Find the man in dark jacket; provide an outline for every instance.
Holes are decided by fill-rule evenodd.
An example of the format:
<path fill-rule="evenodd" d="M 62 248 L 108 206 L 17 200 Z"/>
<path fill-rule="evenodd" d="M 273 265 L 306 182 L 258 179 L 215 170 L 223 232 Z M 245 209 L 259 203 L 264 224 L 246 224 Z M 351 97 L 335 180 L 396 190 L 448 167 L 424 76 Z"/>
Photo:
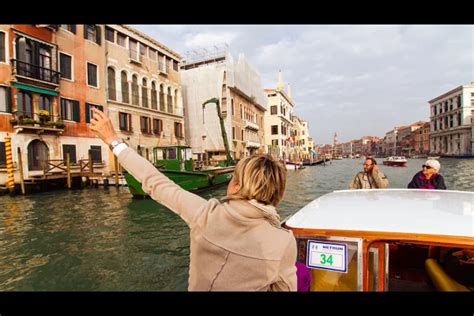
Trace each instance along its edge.
<path fill-rule="evenodd" d="M 413 178 L 411 182 L 408 184 L 408 188 L 427 189 L 440 189 L 447 190 L 444 182 L 444 178 L 438 173 L 440 169 L 440 163 L 436 160 L 427 160 L 425 164 L 422 165 L 422 171 L 418 172 Z"/>

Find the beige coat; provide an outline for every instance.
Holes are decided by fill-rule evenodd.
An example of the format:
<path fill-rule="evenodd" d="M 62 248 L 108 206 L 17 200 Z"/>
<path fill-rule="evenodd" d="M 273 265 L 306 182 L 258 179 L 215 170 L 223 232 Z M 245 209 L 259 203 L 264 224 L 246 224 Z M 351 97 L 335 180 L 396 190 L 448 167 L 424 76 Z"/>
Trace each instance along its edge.
<path fill-rule="evenodd" d="M 350 185 L 350 189 L 377 189 L 388 188 L 389 184 L 387 177 L 379 170 L 378 172 L 374 172 L 370 174 L 363 172 L 359 172 L 353 179 Z"/>
<path fill-rule="evenodd" d="M 155 200 L 164 205 L 181 217 L 190 226 L 190 251 L 189 290 L 194 291 L 297 291 L 296 267 L 296 242 L 292 232 L 280 227 L 278 214 L 273 206 L 266 206 L 254 200 L 233 200 L 222 202 L 215 199 L 206 200 L 197 195 L 184 190 L 159 172 L 153 165 L 130 148 L 126 148 L 118 156 L 119 163 L 141 183 L 143 190 Z"/>

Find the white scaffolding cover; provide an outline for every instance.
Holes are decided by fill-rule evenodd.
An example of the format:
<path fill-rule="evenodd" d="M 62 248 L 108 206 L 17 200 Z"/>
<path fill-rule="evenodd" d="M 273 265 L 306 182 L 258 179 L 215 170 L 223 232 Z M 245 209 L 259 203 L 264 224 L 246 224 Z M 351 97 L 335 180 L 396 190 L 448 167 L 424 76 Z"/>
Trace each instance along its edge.
<path fill-rule="evenodd" d="M 216 105 L 211 103 L 207 104 L 203 114 L 202 103 L 211 98 L 218 98 L 222 101 L 222 92 L 227 99 L 226 106 L 227 110 L 227 114 L 225 118 L 225 126 L 229 145 L 231 151 L 233 150 L 231 116 L 231 102 L 228 88 L 223 91 L 222 87 L 225 71 L 227 88 L 232 87 L 236 88 L 245 94 L 250 98 L 255 98 L 255 102 L 261 107 L 266 109 L 267 105 L 267 98 L 262 85 L 260 75 L 249 63 L 244 54 L 240 54 L 237 63 L 234 63 L 232 56 L 227 52 L 224 61 L 201 65 L 195 68 L 181 71 L 185 115 L 187 142 L 192 147 L 193 153 L 202 153 L 206 151 L 223 151 L 224 149 L 219 120 L 217 114 Z M 234 103 L 234 110 L 237 114 L 238 108 Z"/>

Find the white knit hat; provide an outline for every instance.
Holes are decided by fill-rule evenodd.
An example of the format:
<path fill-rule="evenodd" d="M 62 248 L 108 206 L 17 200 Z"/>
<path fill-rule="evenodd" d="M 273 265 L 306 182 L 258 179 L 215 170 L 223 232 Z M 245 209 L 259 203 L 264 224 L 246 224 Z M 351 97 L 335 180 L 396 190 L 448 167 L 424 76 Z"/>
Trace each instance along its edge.
<path fill-rule="evenodd" d="M 429 166 L 436 170 L 438 173 L 440 169 L 440 165 L 439 161 L 432 159 L 425 161 L 425 165 Z"/>

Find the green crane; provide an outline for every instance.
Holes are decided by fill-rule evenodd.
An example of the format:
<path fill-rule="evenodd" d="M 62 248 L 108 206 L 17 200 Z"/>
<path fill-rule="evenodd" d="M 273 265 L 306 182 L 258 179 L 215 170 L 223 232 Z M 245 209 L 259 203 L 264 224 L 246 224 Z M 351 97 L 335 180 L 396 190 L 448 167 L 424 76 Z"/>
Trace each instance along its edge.
<path fill-rule="evenodd" d="M 233 161 L 230 154 L 229 144 L 228 143 L 227 136 L 224 123 L 224 119 L 221 112 L 220 103 L 218 98 L 211 98 L 202 104 L 203 112 L 203 124 L 204 122 L 204 111 L 206 104 L 211 103 L 216 103 L 217 113 L 220 121 L 221 131 L 223 139 L 226 155 L 226 166 L 231 166 L 233 163 Z"/>

